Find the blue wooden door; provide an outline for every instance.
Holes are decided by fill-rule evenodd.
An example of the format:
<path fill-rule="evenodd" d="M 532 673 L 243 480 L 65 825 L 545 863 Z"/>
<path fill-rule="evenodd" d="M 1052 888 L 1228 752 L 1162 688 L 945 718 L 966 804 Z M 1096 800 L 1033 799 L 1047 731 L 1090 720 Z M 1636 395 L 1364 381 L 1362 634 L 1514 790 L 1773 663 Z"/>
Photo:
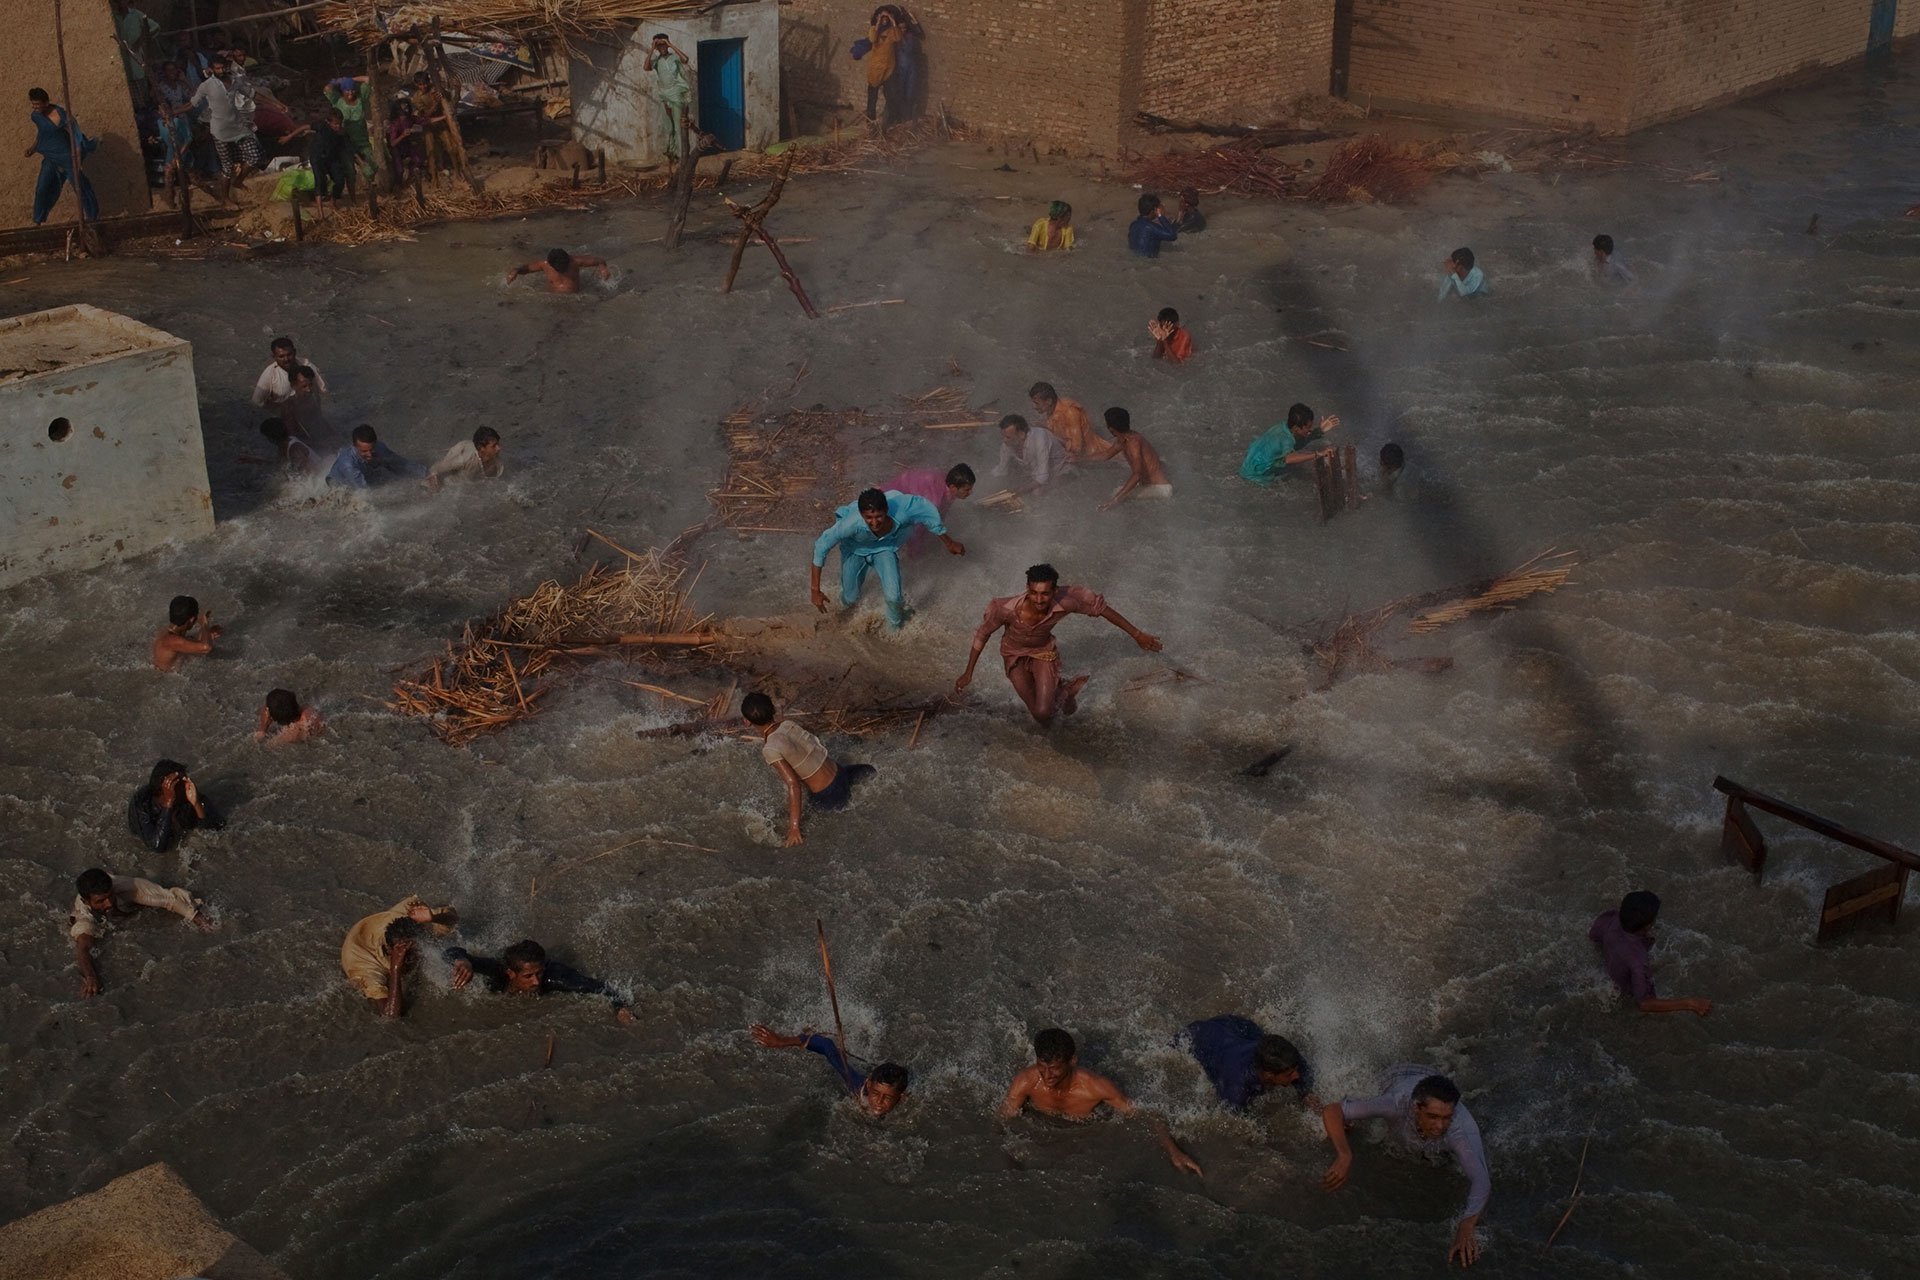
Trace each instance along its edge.
<path fill-rule="evenodd" d="M 746 136 L 744 89 L 744 39 L 699 41 L 697 68 L 700 122 L 703 129 L 714 135 L 724 149 L 733 150 L 744 149 Z"/>
<path fill-rule="evenodd" d="M 1891 46 L 1898 0 L 1874 0 L 1871 12 L 1868 51 L 1884 50 Z"/>

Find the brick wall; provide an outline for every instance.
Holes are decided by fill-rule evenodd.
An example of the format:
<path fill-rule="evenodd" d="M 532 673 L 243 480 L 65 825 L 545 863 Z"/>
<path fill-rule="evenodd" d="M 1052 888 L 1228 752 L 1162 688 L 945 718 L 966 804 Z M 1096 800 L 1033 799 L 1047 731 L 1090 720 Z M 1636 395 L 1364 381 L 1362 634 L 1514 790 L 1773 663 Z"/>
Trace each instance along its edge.
<path fill-rule="evenodd" d="M 1260 123 L 1304 93 L 1325 94 L 1329 83 L 1334 11 L 1333 0 L 1271 0 L 1250 4 L 1240 0 L 1150 0 L 1145 27 L 1145 54 L 1139 77 L 1139 109 L 1174 119 Z"/>
<path fill-rule="evenodd" d="M 104 217 L 149 211 L 148 191 L 124 65 L 114 33 L 108 0 L 68 0 L 63 6 L 63 28 L 74 119 L 100 145 L 83 163 Z M 8 31 L 7 56 L 0 71 L 0 97 L 7 109 L 6 146 L 0 148 L 0 228 L 30 226 L 34 187 L 41 167 L 41 157 L 20 154 L 35 137 L 26 99 L 29 88 L 43 87 L 57 104 L 61 101 L 60 69 L 49 0 L 0 0 L 0 27 Z M 71 186 L 65 188 L 49 222 L 71 221 L 76 209 Z"/>
<path fill-rule="evenodd" d="M 936 110 L 943 102 L 951 115 L 979 129 L 1031 137 L 1079 152 L 1110 154 L 1118 148 L 1121 130 L 1137 102 L 1138 87 L 1129 69 L 1138 66 L 1148 0 L 918 0 L 908 5 L 927 32 L 928 105 Z M 866 34 L 868 19 L 878 0 L 794 0 L 782 6 L 782 74 L 802 130 L 817 129 L 833 112 L 825 103 L 841 103 L 843 119 L 865 114 L 864 64 L 850 59 L 849 46 Z"/>
<path fill-rule="evenodd" d="M 1622 132 L 1740 96 L 1809 70 L 1844 63 L 1865 53 L 1872 0 L 1535 0 L 1351 0 L 1349 97 L 1356 101 L 1423 103 Z M 1920 0 L 1904 0 L 1897 12 L 1896 35 L 1920 33 Z"/>

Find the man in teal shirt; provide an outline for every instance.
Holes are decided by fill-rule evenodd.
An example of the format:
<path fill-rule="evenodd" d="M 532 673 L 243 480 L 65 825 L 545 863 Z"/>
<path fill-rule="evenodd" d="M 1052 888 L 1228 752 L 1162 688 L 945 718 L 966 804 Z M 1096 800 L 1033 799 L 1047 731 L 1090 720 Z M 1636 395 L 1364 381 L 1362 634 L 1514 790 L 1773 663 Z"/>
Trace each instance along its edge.
<path fill-rule="evenodd" d="M 908 614 L 901 581 L 898 554 L 913 525 L 921 525 L 938 538 L 951 555 L 964 555 L 965 546 L 948 536 L 937 506 L 919 495 L 870 488 L 860 493 L 855 503 L 838 508 L 835 521 L 817 538 L 812 555 L 810 597 L 816 609 L 824 613 L 829 602 L 821 588 L 822 569 L 829 553 L 837 546 L 841 557 L 841 598 L 843 607 L 852 607 L 857 601 L 870 568 L 879 574 L 889 627 L 900 629 Z"/>
<path fill-rule="evenodd" d="M 1286 423 L 1269 429 L 1250 444 L 1239 472 L 1243 479 L 1265 486 L 1291 473 L 1290 467 L 1310 462 L 1317 454 L 1333 452 L 1331 447 L 1317 444 L 1325 434 L 1339 426 L 1339 417 L 1330 414 L 1316 424 L 1312 409 L 1301 402 L 1290 406 Z"/>
<path fill-rule="evenodd" d="M 664 151 L 670 156 L 677 158 L 681 155 L 681 122 L 686 119 L 692 100 L 692 90 L 686 56 L 677 49 L 665 34 L 656 34 L 644 59 L 644 69 L 654 76 L 656 97 L 661 106 L 666 140 Z"/>

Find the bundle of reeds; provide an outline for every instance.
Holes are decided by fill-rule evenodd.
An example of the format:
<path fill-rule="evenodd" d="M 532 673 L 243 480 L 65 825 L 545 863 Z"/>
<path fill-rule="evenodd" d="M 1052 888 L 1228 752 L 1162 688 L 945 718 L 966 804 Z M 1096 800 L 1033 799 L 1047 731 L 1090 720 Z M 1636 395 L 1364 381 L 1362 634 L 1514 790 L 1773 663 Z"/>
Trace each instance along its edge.
<path fill-rule="evenodd" d="M 1398 203 L 1410 198 L 1429 183 L 1436 172 L 1451 165 L 1437 164 L 1416 147 L 1396 145 L 1380 134 L 1368 134 L 1343 144 L 1332 153 L 1319 177 L 1301 193 L 1305 199 L 1320 202 Z"/>
<path fill-rule="evenodd" d="M 711 0 L 407 0 L 389 9 L 355 0 L 341 0 L 318 10 L 317 25 L 338 32 L 361 46 L 373 46 L 392 38 L 433 31 L 437 22 L 442 32 L 497 32 L 521 38 L 544 39 L 564 47 L 617 33 L 623 24 L 697 13 L 711 6 Z"/>
<path fill-rule="evenodd" d="M 1480 612 L 1509 610 L 1533 595 L 1554 591 L 1564 584 L 1579 559 L 1579 553 L 1549 551 L 1502 575 L 1455 590 L 1464 592 L 1460 597 L 1417 614 L 1408 624 L 1409 633 L 1427 633 Z"/>
<path fill-rule="evenodd" d="M 617 187 L 572 187 L 569 178 L 558 178 L 509 193 L 470 190 L 464 187 L 448 189 L 426 188 L 421 199 L 409 192 L 398 192 L 382 201 L 377 219 L 363 206 L 341 204 L 322 218 L 307 212 L 303 231 L 307 239 L 352 244 L 413 240 L 413 231 L 440 222 L 481 220 L 541 210 L 588 210 L 593 197 L 619 191 Z"/>
<path fill-rule="evenodd" d="M 1299 171 L 1265 151 L 1269 144 L 1253 137 L 1234 143 L 1197 152 L 1170 152 L 1139 161 L 1128 176 L 1128 180 L 1150 190 L 1173 192 L 1190 187 L 1208 193 L 1229 193 L 1248 196 L 1285 197 L 1293 193 Z"/>

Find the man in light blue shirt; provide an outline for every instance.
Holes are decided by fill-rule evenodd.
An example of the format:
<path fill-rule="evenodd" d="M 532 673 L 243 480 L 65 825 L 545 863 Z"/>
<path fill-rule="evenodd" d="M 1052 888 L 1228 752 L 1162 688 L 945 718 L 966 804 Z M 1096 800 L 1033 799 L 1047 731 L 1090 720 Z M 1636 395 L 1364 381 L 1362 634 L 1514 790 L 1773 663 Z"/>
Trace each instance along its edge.
<path fill-rule="evenodd" d="M 1470 247 L 1453 250 L 1445 265 L 1446 273 L 1437 299 L 1444 302 L 1450 293 L 1456 292 L 1463 298 L 1488 297 L 1483 271 L 1475 265 L 1474 255 Z"/>
<path fill-rule="evenodd" d="M 363 424 L 352 431 L 350 447 L 340 451 L 326 478 L 327 485 L 358 489 L 364 489 L 397 477 L 426 480 L 428 470 L 419 463 L 402 457 L 378 440 L 373 427 Z"/>
<path fill-rule="evenodd" d="M 964 555 L 965 546 L 948 536 L 937 506 L 918 495 L 870 488 L 860 493 L 855 503 L 838 508 L 835 521 L 817 538 L 812 555 L 810 595 L 815 608 L 824 612 L 829 604 L 821 588 L 822 569 L 828 555 L 837 545 L 841 558 L 841 597 L 843 608 L 856 604 L 869 569 L 878 571 L 889 627 L 899 629 L 908 615 L 901 581 L 898 554 L 913 525 L 921 525 L 938 538 L 951 555 Z"/>

